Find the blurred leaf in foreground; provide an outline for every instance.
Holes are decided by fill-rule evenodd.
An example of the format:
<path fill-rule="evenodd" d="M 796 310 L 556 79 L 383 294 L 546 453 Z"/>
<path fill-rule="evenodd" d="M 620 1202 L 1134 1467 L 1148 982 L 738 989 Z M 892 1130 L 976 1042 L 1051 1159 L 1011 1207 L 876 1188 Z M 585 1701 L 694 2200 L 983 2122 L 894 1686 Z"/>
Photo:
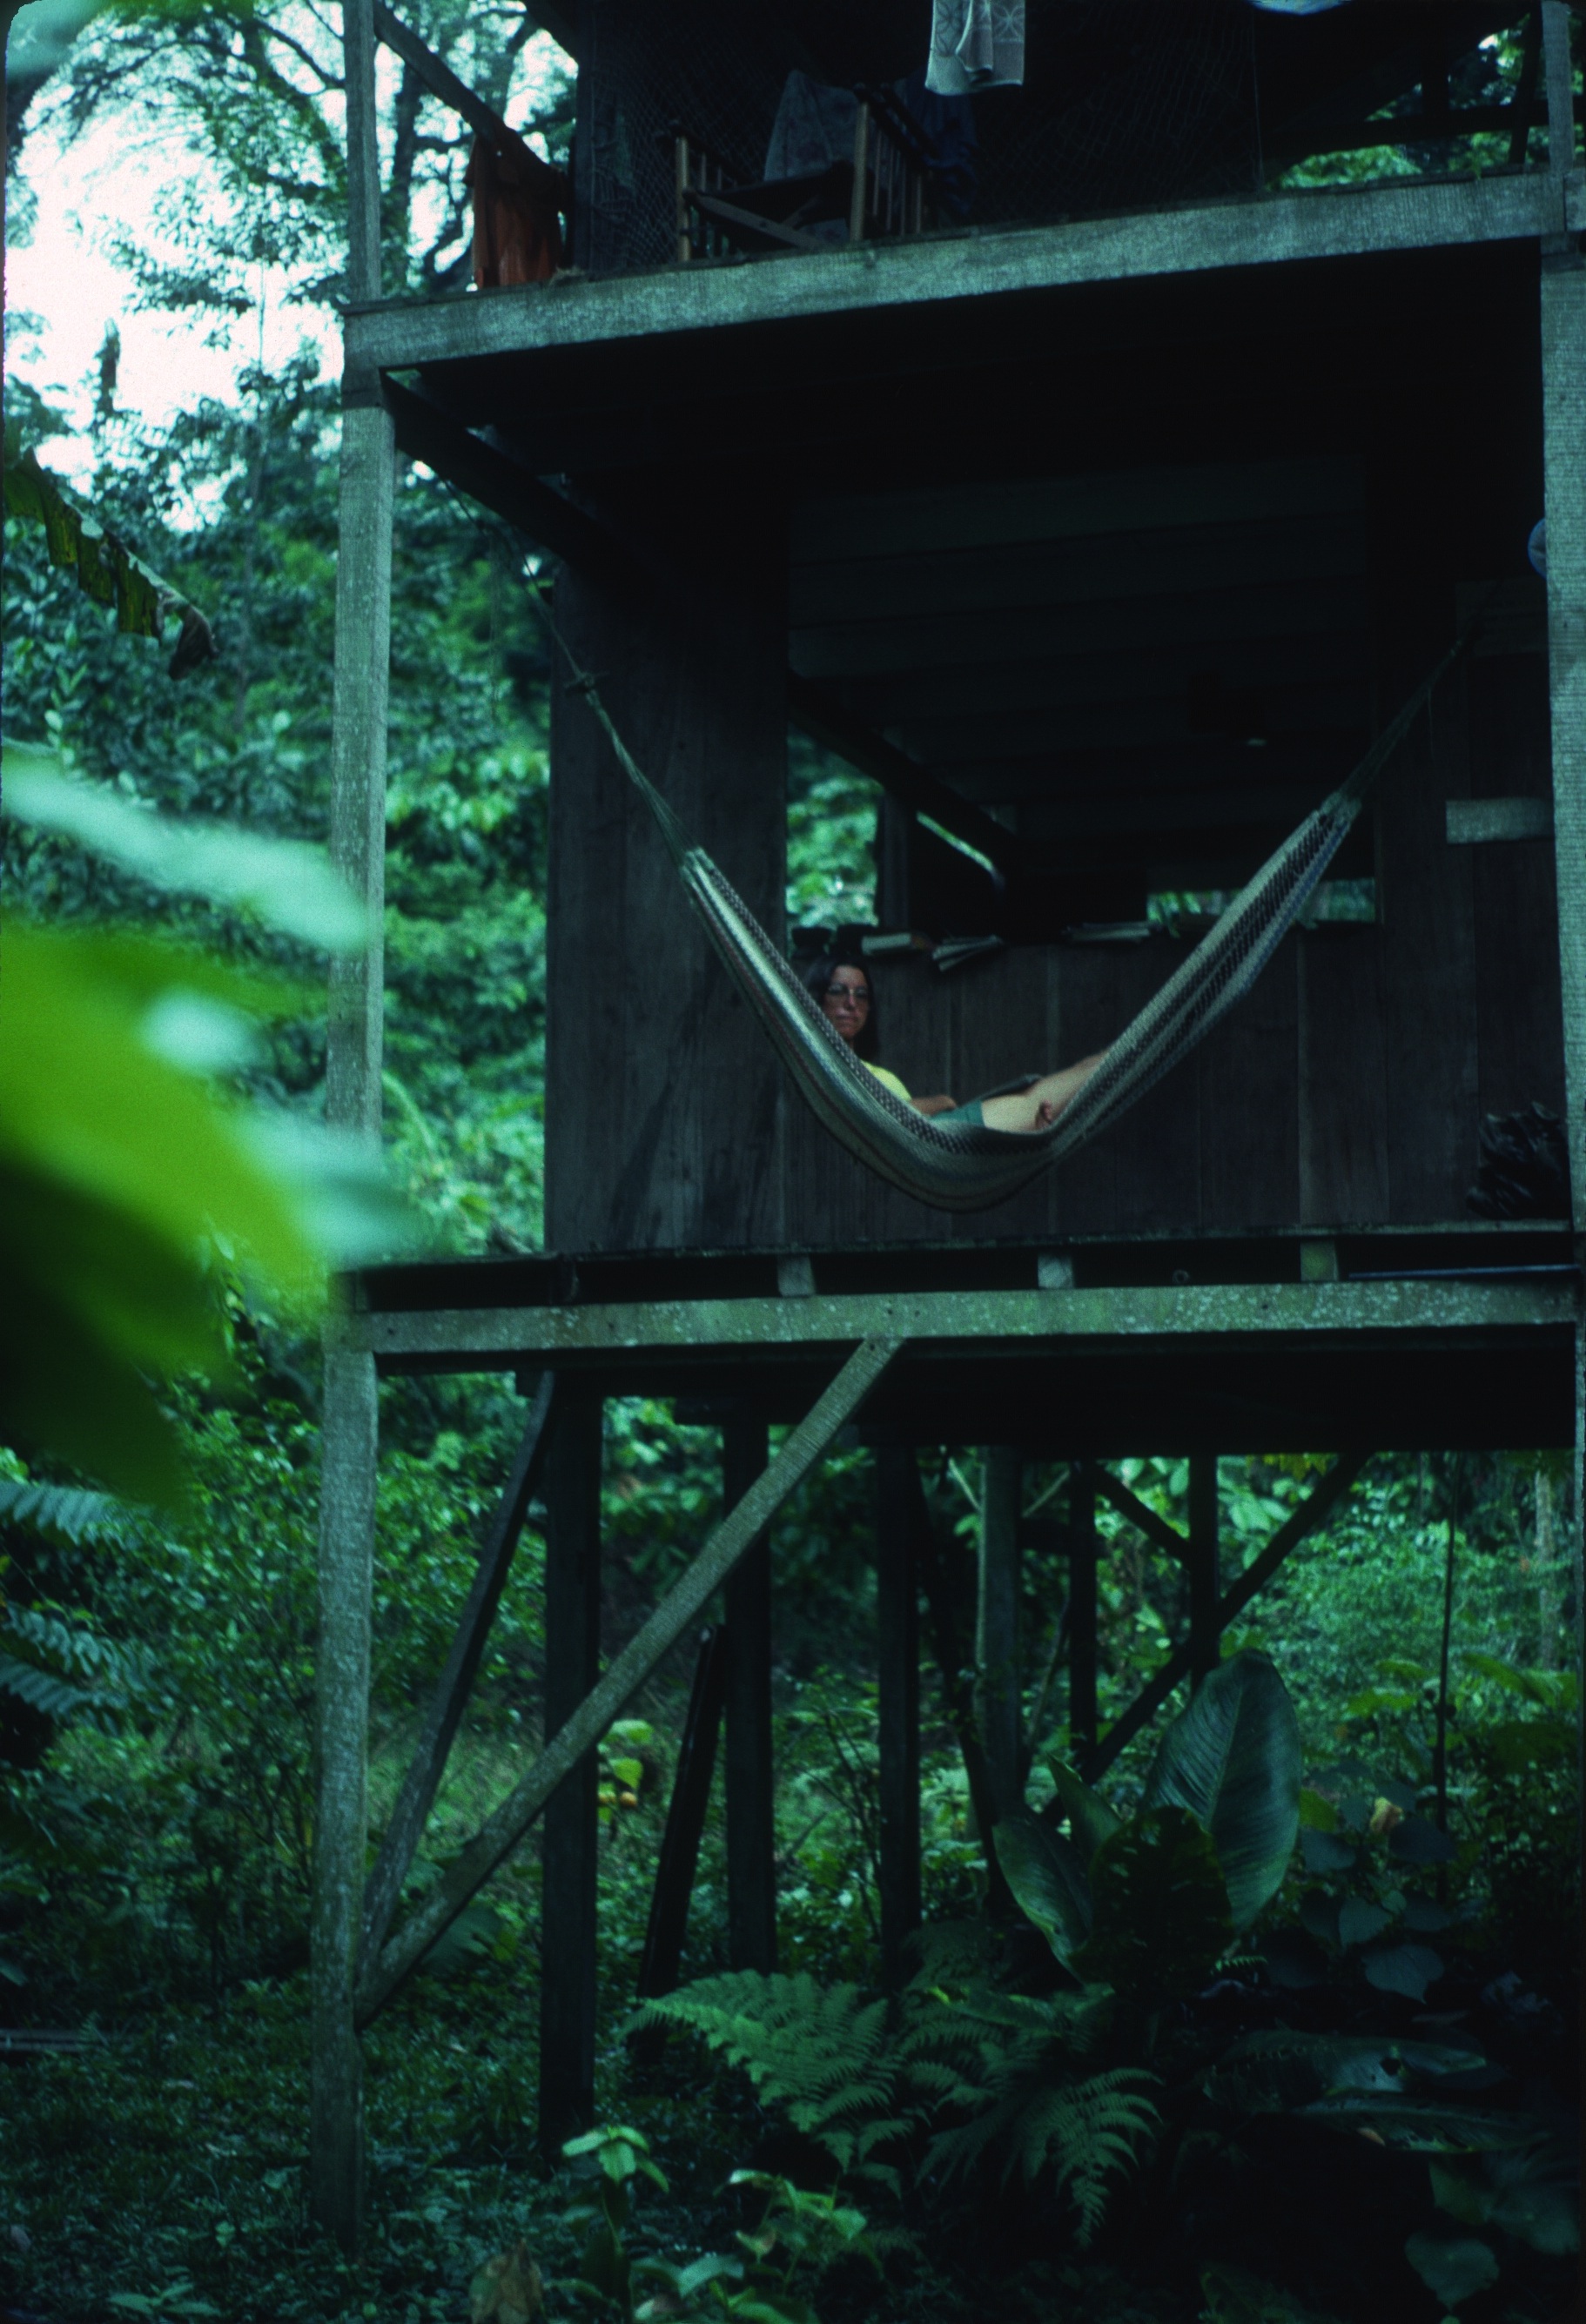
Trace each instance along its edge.
<path fill-rule="evenodd" d="M 68 836 L 125 871 L 164 890 L 199 894 L 216 903 L 249 910 L 282 933 L 329 951 L 350 951 L 363 941 L 364 921 L 361 907 L 319 851 L 303 842 L 263 836 L 226 825 L 172 821 L 134 804 L 113 789 L 64 775 L 49 753 L 14 747 L 5 752 L 5 810 L 36 827 Z"/>
<path fill-rule="evenodd" d="M 402 1220 L 365 1148 L 336 1141 L 317 1124 L 244 1108 L 224 1096 L 207 1076 L 245 1062 L 254 1019 L 301 1007 L 301 988 L 233 970 L 202 953 L 134 934 L 41 930 L 11 914 L 5 929 L 0 998 L 0 1438 L 69 1459 L 128 1497 L 171 1501 L 181 1492 L 174 1440 L 150 1383 L 181 1371 L 226 1372 L 226 1336 L 208 1268 L 214 1255 L 302 1312 L 322 1301 L 326 1262 L 365 1258 L 402 1240 Z M 193 831 L 63 778 L 32 754 L 15 775 L 7 753 L 6 810 L 66 831 L 158 883 L 247 905 L 291 934 L 338 947 L 361 926 L 354 903 L 314 851 L 218 829 Z"/>

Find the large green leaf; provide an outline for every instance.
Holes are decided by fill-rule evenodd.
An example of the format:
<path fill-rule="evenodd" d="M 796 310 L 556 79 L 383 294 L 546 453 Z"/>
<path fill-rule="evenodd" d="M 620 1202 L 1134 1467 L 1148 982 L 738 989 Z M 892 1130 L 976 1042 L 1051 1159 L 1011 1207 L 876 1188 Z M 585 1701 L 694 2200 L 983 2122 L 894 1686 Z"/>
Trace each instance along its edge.
<path fill-rule="evenodd" d="M 1298 1836 L 1302 1757 L 1297 1720 L 1286 1687 L 1274 1665 L 1263 1655 L 1245 1650 L 1217 1667 L 1163 1736 L 1143 1796 L 1147 1808 L 1176 1807 L 1187 1811 L 1212 1836 L 1222 1870 L 1235 1930 L 1245 1929 L 1279 1888 Z"/>
<path fill-rule="evenodd" d="M 1526 2148 L 1442 2155 L 1429 2166 L 1433 2191 L 1439 2207 L 1467 2227 L 1497 2226 L 1550 2255 L 1562 2255 L 1579 2249 L 1579 2153 L 1573 2140 L 1543 2135 Z"/>
<path fill-rule="evenodd" d="M 1056 1788 L 1057 1805 L 1068 1821 L 1074 1843 L 1087 1868 L 1102 1843 L 1119 1828 L 1120 1820 L 1103 1799 L 1089 1786 L 1064 1762 L 1054 1757 L 1048 1763 Z"/>
<path fill-rule="evenodd" d="M 225 1349 L 206 1272 L 203 1244 L 218 1234 L 248 1266 L 284 1291 L 311 1300 L 319 1293 L 323 1271 L 289 1194 L 255 1157 L 235 1111 L 221 1104 L 205 1082 L 153 1053 L 140 1038 L 150 991 L 151 945 L 98 937 L 40 933 L 12 917 L 5 932 L 5 997 L 0 1032 L 0 1428 L 15 1441 L 46 1446 L 134 1498 L 171 1499 L 180 1488 L 171 1441 L 147 1383 L 149 1375 L 225 1369 Z M 166 965 L 174 982 L 187 974 L 180 957 Z"/>
<path fill-rule="evenodd" d="M 1219 2107 L 1240 2116 L 1287 2111 L 1350 2093 L 1389 2098 L 1444 2089 L 1452 2084 L 1468 2088 L 1488 2065 L 1481 2052 L 1425 2042 L 1397 2042 L 1385 2035 L 1323 2034 L 1287 2029 L 1248 2035 L 1231 2047 L 1205 2081 L 1206 2095 Z"/>
<path fill-rule="evenodd" d="M 318 847 L 226 825 L 180 821 L 142 809 L 109 788 L 67 777 L 50 754 L 14 745 L 5 752 L 5 812 L 41 829 L 56 831 L 164 890 L 201 894 L 213 901 L 250 910 L 284 933 L 333 951 L 355 950 L 363 940 L 365 918 L 360 905 Z"/>
<path fill-rule="evenodd" d="M 1093 1921 L 1091 1887 L 1078 1850 L 1022 1805 L 996 1825 L 992 1836 L 998 1862 L 1018 1904 L 1047 1938 L 1057 1958 L 1066 1965 L 1090 1935 Z"/>
<path fill-rule="evenodd" d="M 1481 2238 L 1435 2230 L 1418 2231 L 1406 2239 L 1406 2256 L 1434 2295 L 1448 2308 L 1456 2308 L 1498 2281 L 1499 2265 L 1492 2248 Z"/>
<path fill-rule="evenodd" d="M 1524 2147 L 1535 2140 L 1535 2122 L 1511 2112 L 1465 2106 L 1428 2098 L 1379 2098 L 1368 2092 L 1345 2092 L 1296 2110 L 1303 2116 L 1352 2135 L 1369 2132 L 1379 2144 L 1404 2152 L 1431 2154 L 1472 2154 Z"/>
<path fill-rule="evenodd" d="M 1193 1992 L 1200 1987 L 1234 1934 L 1225 1886 L 1212 1839 L 1186 1810 L 1172 1806 L 1145 1810 L 1110 1836 L 1098 1851 L 1090 1872 L 1095 1914 L 1092 1934 L 1073 1965 L 1086 1979 L 1106 1982 L 1134 2000 L 1150 2003 Z"/>

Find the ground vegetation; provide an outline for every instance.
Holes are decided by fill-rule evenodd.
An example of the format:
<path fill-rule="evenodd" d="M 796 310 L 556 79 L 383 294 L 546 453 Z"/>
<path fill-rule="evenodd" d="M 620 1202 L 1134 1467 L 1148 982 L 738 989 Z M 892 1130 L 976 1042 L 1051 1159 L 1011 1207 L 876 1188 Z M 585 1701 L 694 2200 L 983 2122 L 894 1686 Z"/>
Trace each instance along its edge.
<path fill-rule="evenodd" d="M 1577 1812 L 1571 1488 L 1553 1454 L 1382 1456 L 1247 1612 L 1216 1680 L 1140 1738 L 1093 1791 L 1075 1775 L 1062 1650 L 1063 1560 L 1038 1548 L 1023 1563 L 1021 1682 L 1031 1771 L 1025 1808 L 991 1836 L 976 1831 L 953 1711 L 958 1673 L 927 1666 L 924 1930 L 906 1991 L 879 1991 L 872 1463 L 842 1450 L 775 1526 L 779 1974 L 728 1968 L 719 1791 L 707 1825 L 679 1992 L 640 2026 L 633 1988 L 689 1673 L 668 1664 L 601 1751 L 599 2123 L 558 2158 L 539 2153 L 535 2109 L 540 1897 L 535 1842 L 522 1849 L 370 2033 L 370 2236 L 352 2263 L 312 2230 L 304 2186 L 318 1372 L 311 1310 L 249 1277 L 245 1250 L 208 1234 L 201 1342 L 164 1351 L 159 1426 L 180 1471 L 124 1474 L 102 1438 L 16 1426 L 0 1466 L 0 2026 L 52 2043 L 0 2068 L 0 2299 L 44 2319 L 605 2318 L 1275 2319 L 1395 2318 L 1544 2324 L 1572 2270 Z M 324 838 L 335 509 L 335 391 L 307 356 L 151 435 L 102 377 L 85 504 L 207 621 L 215 648 L 180 674 L 51 559 L 35 510 L 15 508 L 5 538 L 5 734 L 166 829 L 207 818 L 259 837 Z M 549 651 L 521 583 L 525 546 L 418 475 L 399 494 L 391 757 L 386 1106 L 389 1172 L 432 1247 L 512 1251 L 539 1240 Z M 152 102 L 229 208 L 226 249 L 195 224 L 180 261 L 127 240 L 139 299 L 174 310 L 243 311 L 257 266 L 287 262 L 310 300 L 337 281 L 334 60 L 312 10 L 163 12 L 84 34 L 27 109 L 27 138 Z M 226 1105 L 312 1125 L 324 1067 L 315 932 L 41 819 L 7 827 L 7 914 L 88 940 L 130 933 L 210 964 L 249 1039 L 166 1058 Z M 375 1827 L 388 1810 L 522 1420 L 508 1382 L 393 1381 L 383 1392 L 373 1718 Z M 704 1537 L 722 1504 L 716 1435 L 637 1400 L 607 1410 L 603 1480 L 609 1646 L 620 1644 Z M 539 1735 L 541 1553 L 531 1520 L 414 1879 L 433 1882 Z M 441 287 L 460 266 L 462 141 L 405 76 L 388 91 L 390 280 Z M 873 892 L 871 788 L 800 743 L 790 756 L 789 919 L 862 919 Z M 1143 1531 L 1108 1508 L 1100 1582 L 1102 1718 L 1120 1712 L 1184 1632 L 1183 1579 Z M 567 98 L 551 60 L 524 99 L 512 41 L 450 3 L 407 12 L 465 75 L 560 151 Z M 1322 1454 L 1221 1464 L 1225 1557 L 1244 1563 L 1313 1484 Z M 949 1582 L 967 1605 L 982 1510 L 979 1455 L 957 1446 L 929 1464 L 928 1497 Z M 1185 1465 L 1143 1453 L 1118 1473 L 1160 1517 L 1185 1521 Z M 55 418 L 22 378 L 8 420 L 47 467 Z M 1065 1472 L 1031 1468 L 1026 1513 L 1061 1508 Z"/>

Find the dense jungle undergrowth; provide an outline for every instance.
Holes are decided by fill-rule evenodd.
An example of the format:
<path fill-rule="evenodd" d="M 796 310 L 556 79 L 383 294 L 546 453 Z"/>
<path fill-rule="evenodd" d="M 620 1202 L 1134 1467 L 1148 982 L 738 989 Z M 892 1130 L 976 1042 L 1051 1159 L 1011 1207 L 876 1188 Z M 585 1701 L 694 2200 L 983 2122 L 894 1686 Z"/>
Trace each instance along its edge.
<path fill-rule="evenodd" d="M 1194 1707 L 1178 1699 L 1090 1794 L 1071 1770 L 1061 1555 L 1036 1547 L 1022 1563 L 1020 1679 L 1029 1775 L 1026 1809 L 978 1835 L 954 1714 L 960 1669 L 927 1658 L 923 1682 L 925 1927 L 906 1992 L 879 1992 L 872 1461 L 842 1449 L 774 1527 L 779 1976 L 729 1973 L 718 1772 L 676 1998 L 640 2028 L 632 1995 L 690 1674 L 667 1664 L 602 1750 L 597 2122 L 575 2153 L 546 2158 L 537 2135 L 540 1874 L 531 1839 L 368 2035 L 369 2239 L 354 2265 L 310 2227 L 305 2180 L 318 1352 L 302 1316 L 238 1282 L 224 1236 L 208 1242 L 207 1297 L 230 1369 L 177 1370 L 161 1397 L 189 1485 L 177 1514 L 99 1494 L 95 1464 L 0 1453 L 0 2031 L 65 2038 L 0 2062 L 0 2313 L 69 2324 L 124 2318 L 528 2323 L 530 2319 L 994 2319 L 1550 2324 L 1575 2268 L 1577 1807 L 1570 1482 L 1554 1455 L 1382 1455 L 1252 1606 Z M 121 406 L 107 337 L 82 498 L 212 623 L 216 652 L 180 678 L 54 565 L 32 518 L 6 520 L 5 728 L 170 832 L 207 817 L 260 835 L 324 839 L 336 510 L 336 393 L 311 357 L 263 369 L 157 435 Z M 549 656 L 521 586 L 521 548 L 412 474 L 397 504 L 389 822 L 386 1113 L 390 1169 L 436 1247 L 532 1248 L 539 1236 Z M 13 231 L 28 231 L 31 141 L 155 115 L 184 159 L 153 231 L 124 221 L 122 254 L 143 308 L 251 327 L 264 268 L 323 304 L 339 265 L 333 63 L 308 10 L 145 12 L 85 35 L 13 126 Z M 247 1036 L 206 1052 L 217 1019 L 164 1023 L 232 1099 L 311 1124 L 323 1097 L 323 954 L 263 914 L 33 825 L 9 825 L 4 882 L 10 927 L 149 932 L 221 973 Z M 505 1381 L 438 1378 L 383 1389 L 372 1812 L 382 1828 L 522 1421 Z M 606 1650 L 618 1646 L 707 1534 L 722 1502 L 717 1436 L 651 1403 L 608 1407 L 604 1457 Z M 539 1738 L 540 1536 L 530 1522 L 414 1880 L 431 1882 Z M 401 78 L 389 98 L 388 281 L 445 288 L 466 256 L 456 127 Z M 789 755 L 789 916 L 812 923 L 866 916 L 874 789 L 799 744 Z M 1101 1580 L 1102 1718 L 1120 1712 L 1184 1633 L 1184 1580 L 1144 1531 L 1106 1509 Z M 449 0 L 403 10 L 468 80 L 562 147 L 567 96 L 556 60 Z M 1315 1482 L 1319 1459 L 1229 1458 L 1219 1471 L 1227 1567 L 1246 1562 Z M 974 1447 L 926 1464 L 945 1590 L 967 1657 L 982 1474 Z M 7 456 L 63 443 L 23 317 L 11 318 Z M 1184 1523 L 1185 1466 L 1143 1452 L 1118 1471 L 1150 1509 Z M 1026 1514 L 1061 1513 L 1066 1472 L 1028 1467 Z"/>

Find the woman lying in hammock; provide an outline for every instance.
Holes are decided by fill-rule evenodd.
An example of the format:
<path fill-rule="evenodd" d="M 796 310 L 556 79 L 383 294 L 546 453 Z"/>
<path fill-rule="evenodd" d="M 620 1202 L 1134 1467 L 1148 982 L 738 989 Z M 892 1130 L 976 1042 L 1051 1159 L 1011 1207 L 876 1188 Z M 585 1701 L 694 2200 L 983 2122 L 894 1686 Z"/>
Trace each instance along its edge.
<path fill-rule="evenodd" d="M 875 1062 L 880 1045 L 877 1009 L 869 974 L 861 964 L 839 954 L 818 958 L 805 974 L 807 983 L 839 1034 L 884 1087 L 920 1113 L 1013 1132 L 1033 1132 L 1046 1128 L 1057 1119 L 1102 1060 L 1102 1052 L 1088 1056 L 1069 1068 L 1032 1078 L 1024 1089 L 958 1105 L 949 1094 L 913 1097 L 898 1075 Z"/>

